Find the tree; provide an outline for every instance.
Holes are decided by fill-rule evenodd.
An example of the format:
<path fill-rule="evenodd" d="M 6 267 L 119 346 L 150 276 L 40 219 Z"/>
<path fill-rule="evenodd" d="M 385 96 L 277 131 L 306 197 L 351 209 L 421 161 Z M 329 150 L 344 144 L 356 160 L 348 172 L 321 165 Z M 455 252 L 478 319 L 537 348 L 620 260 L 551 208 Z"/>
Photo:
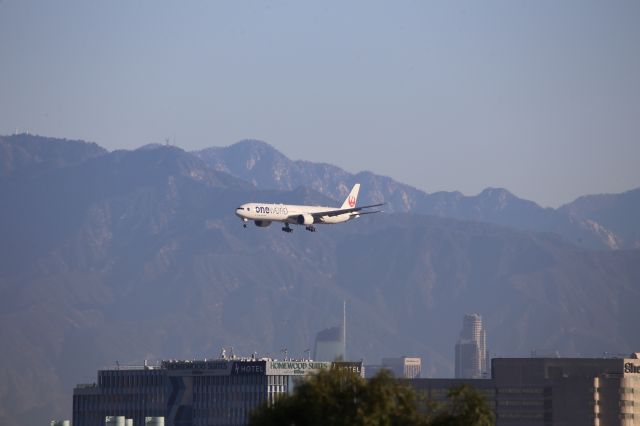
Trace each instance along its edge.
<path fill-rule="evenodd" d="M 495 424 L 494 414 L 486 403 L 486 400 L 476 389 L 466 384 L 452 389 L 448 392 L 449 403 L 441 406 L 435 410 L 431 417 L 429 424 L 433 426 L 465 426 L 469 425 L 480 426 L 490 426 Z"/>
<path fill-rule="evenodd" d="M 468 386 L 452 390 L 450 394 L 451 403 L 442 405 L 426 404 L 414 389 L 394 379 L 384 370 L 373 378 L 367 381 L 351 371 L 335 369 L 321 371 L 311 376 L 296 387 L 292 395 L 281 396 L 271 405 L 265 404 L 252 413 L 249 424 L 253 426 L 294 426 L 310 425 L 357 426 L 412 425 L 423 426 L 439 425 L 474 425 L 481 426 L 493 424 L 492 414 L 481 395 Z M 483 421 L 488 418 L 489 424 Z"/>

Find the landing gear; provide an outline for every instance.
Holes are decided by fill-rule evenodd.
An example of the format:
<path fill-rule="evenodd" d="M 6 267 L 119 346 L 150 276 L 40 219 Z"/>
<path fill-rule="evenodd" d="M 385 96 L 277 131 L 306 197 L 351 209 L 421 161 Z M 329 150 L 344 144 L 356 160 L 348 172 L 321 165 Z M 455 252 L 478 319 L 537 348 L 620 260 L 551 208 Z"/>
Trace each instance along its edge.
<path fill-rule="evenodd" d="M 316 228 L 312 225 L 308 225 L 310 226 L 306 226 L 306 230 L 310 231 L 311 232 L 316 232 Z"/>
<path fill-rule="evenodd" d="M 246 228 L 247 226 L 247 219 L 243 219 L 243 228 Z"/>
<path fill-rule="evenodd" d="M 285 233 L 290 233 L 294 230 L 292 229 L 291 229 L 288 223 L 284 223 L 286 224 L 282 227 L 282 231 L 287 232 Z"/>

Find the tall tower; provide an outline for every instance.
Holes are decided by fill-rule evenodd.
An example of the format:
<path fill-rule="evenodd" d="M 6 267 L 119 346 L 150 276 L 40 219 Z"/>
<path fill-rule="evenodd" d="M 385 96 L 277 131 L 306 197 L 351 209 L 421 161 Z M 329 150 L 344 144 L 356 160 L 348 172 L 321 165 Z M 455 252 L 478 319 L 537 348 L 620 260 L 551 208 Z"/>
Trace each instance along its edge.
<path fill-rule="evenodd" d="M 342 326 L 343 336 L 343 360 L 347 361 L 346 360 L 346 310 L 346 300 L 344 300 L 343 303 L 343 322 Z"/>
<path fill-rule="evenodd" d="M 466 314 L 463 319 L 463 325 L 460 337 L 455 347 L 455 378 L 481 378 L 487 372 L 486 353 L 486 334 L 482 324 L 482 318 L 478 313 Z"/>

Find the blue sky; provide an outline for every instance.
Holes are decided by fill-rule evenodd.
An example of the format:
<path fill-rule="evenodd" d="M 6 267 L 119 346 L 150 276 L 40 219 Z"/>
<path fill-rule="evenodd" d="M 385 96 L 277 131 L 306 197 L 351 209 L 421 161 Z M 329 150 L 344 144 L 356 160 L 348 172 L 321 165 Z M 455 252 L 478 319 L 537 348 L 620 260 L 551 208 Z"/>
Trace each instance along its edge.
<path fill-rule="evenodd" d="M 502 187 L 544 206 L 557 206 L 582 194 L 623 191 L 640 186 L 640 1 L 536 1 L 386 1 L 278 1 L 178 2 L 156 1 L 50 1 L 0 0 L 0 134 L 12 134 L 17 128 L 38 134 L 94 141 L 108 149 L 131 148 L 169 138 L 185 150 L 228 145 L 245 138 L 263 139 L 291 158 L 332 163 L 352 172 L 371 170 L 428 191 L 455 190 L 472 195 L 489 186 Z"/>

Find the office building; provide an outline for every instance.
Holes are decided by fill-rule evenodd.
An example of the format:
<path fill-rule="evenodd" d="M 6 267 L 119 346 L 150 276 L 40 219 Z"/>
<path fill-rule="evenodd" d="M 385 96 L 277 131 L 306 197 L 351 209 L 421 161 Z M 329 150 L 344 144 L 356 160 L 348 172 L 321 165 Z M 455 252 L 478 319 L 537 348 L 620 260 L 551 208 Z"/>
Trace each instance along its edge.
<path fill-rule="evenodd" d="M 497 358 L 492 360 L 492 376 L 496 389 L 496 403 L 499 426 L 544 425 L 580 426 L 584 425 L 605 426 L 640 426 L 640 361 L 635 355 L 631 358 Z"/>
<path fill-rule="evenodd" d="M 482 324 L 482 317 L 478 314 L 466 314 L 463 319 L 463 327 L 458 341 L 455 347 L 455 378 L 482 378 L 488 376 L 487 365 L 486 334 Z"/>
<path fill-rule="evenodd" d="M 492 377 L 488 379 L 413 379 L 405 381 L 432 401 L 445 402 L 450 390 L 463 384 L 468 384 L 479 390 L 495 413 L 497 426 L 640 426 L 640 360 L 637 353 L 628 358 L 493 358 L 492 363 Z"/>
<path fill-rule="evenodd" d="M 362 374 L 361 362 L 318 362 L 306 360 L 238 359 L 217 359 L 197 361 L 163 361 L 159 366 L 121 367 L 98 371 L 97 383 L 75 386 L 73 398 L 73 426 L 103 426 L 107 416 L 118 416 L 133 420 L 133 425 L 143 425 L 147 417 L 164 417 L 164 424 L 168 426 L 243 425 L 248 422 L 250 412 L 263 403 L 272 403 L 278 396 L 291 392 L 299 381 L 307 374 L 330 368 L 345 368 Z"/>
<path fill-rule="evenodd" d="M 388 369 L 396 378 L 407 378 L 409 379 L 420 378 L 421 372 L 421 358 L 417 357 L 410 357 L 402 356 L 404 357 L 390 358 L 382 358 L 382 368 Z"/>

